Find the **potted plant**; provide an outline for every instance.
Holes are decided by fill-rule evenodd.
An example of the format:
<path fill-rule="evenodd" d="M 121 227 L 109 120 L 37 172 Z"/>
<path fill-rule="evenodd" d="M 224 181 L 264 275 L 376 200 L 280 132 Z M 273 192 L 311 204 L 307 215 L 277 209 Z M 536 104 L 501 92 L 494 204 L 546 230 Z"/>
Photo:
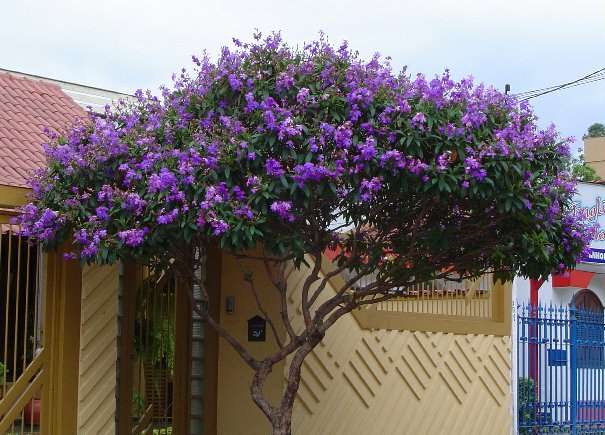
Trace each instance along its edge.
<path fill-rule="evenodd" d="M 27 403 L 23 410 L 23 414 L 24 422 L 28 425 L 33 424 L 35 427 L 40 425 L 41 404 L 41 400 L 36 394 L 29 403 Z M 32 359 L 39 354 L 42 348 L 38 348 L 33 351 Z M 34 340 L 34 337 L 30 337 L 30 340 Z"/>

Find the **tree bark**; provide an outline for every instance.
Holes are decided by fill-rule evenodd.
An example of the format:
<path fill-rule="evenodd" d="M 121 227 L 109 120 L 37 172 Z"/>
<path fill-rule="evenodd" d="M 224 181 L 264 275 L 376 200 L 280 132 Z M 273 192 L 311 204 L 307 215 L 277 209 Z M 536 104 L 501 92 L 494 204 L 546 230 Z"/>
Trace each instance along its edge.
<path fill-rule="evenodd" d="M 290 414 L 278 420 L 273 421 L 272 435 L 291 435 L 291 411 Z"/>
<path fill-rule="evenodd" d="M 294 355 L 290 364 L 286 386 L 280 405 L 275 411 L 271 419 L 272 427 L 273 428 L 272 435 L 291 435 L 292 425 L 292 416 L 294 403 L 299 386 L 301 378 L 302 365 L 306 357 L 317 345 L 323 337 L 323 334 L 319 333 L 312 334 L 309 338 Z"/>

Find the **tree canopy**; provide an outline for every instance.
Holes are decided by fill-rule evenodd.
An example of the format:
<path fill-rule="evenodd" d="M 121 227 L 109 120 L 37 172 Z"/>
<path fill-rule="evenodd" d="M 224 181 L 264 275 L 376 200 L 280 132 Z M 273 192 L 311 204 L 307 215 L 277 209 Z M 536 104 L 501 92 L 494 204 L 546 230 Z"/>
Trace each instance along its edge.
<path fill-rule="evenodd" d="M 290 48 L 277 33 L 245 43 L 235 40 L 233 48 L 224 48 L 215 63 L 208 57 L 194 58 L 194 72 L 181 71 L 159 97 L 138 90 L 135 101 L 125 101 L 76 125 L 67 135 L 53 134 L 46 148 L 48 164 L 33 181 L 33 201 L 22 209 L 21 221 L 26 232 L 49 249 L 73 236 L 73 254 L 86 262 L 107 263 L 133 258 L 147 264 L 174 268 L 187 282 L 202 288 L 202 299 L 208 301 L 201 276 L 202 249 L 212 242 L 239 256 L 260 245 L 267 270 L 282 306 L 280 317 L 284 338 L 268 317 L 278 350 L 257 359 L 201 305 L 194 305 L 202 318 L 221 335 L 254 371 L 251 396 L 273 425 L 273 434 L 290 434 L 292 410 L 303 361 L 335 321 L 355 308 L 394 297 L 408 287 L 434 278 L 469 279 L 490 271 L 503 279 L 518 274 L 535 278 L 547 276 L 554 270 L 573 266 L 587 244 L 587 233 L 570 210 L 575 183 L 570 173 L 569 140 L 560 137 L 554 127 L 539 129 L 530 105 L 467 78 L 455 82 L 447 71 L 433 78 L 393 73 L 388 60 L 377 55 L 366 61 L 344 44 L 336 48 L 323 37 L 299 49 Z M 296 331 L 288 315 L 286 263 L 310 263 L 298 293 L 304 325 Z M 261 388 L 275 364 L 290 357 L 287 379 L 278 407 L 268 402 Z M 329 279 L 339 273 L 346 277 L 341 288 L 325 293 Z M 335 268 L 321 276 L 322 255 L 329 250 Z M 252 276 L 246 276 L 261 311 L 264 315 Z"/>
<path fill-rule="evenodd" d="M 23 209 L 23 222 L 28 232 L 50 247 L 73 234 L 74 253 L 88 262 L 109 263 L 126 256 L 160 263 L 193 241 L 218 239 L 222 247 L 239 252 L 262 242 L 270 252 L 302 261 L 304 254 L 339 248 L 340 260 L 358 268 L 368 264 L 386 274 L 401 269 L 429 274 L 450 266 L 462 271 L 490 269 L 536 277 L 546 275 L 553 269 L 573 265 L 584 244 L 582 228 L 568 212 L 575 185 L 565 169 L 569 156 L 568 141 L 559 137 L 554 127 L 540 131 L 529 105 L 467 78 L 454 82 L 448 71 L 431 79 L 393 73 L 388 61 L 376 55 L 366 62 L 344 44 L 335 48 L 322 38 L 299 49 L 290 48 L 275 34 L 246 44 L 236 40 L 233 49 L 224 48 L 215 64 L 206 56 L 195 58 L 193 75 L 183 70 L 159 97 L 138 90 L 135 102 L 124 102 L 75 126 L 67 135 L 54 135 L 46 148 L 48 165 L 33 182 L 33 201 Z"/>
<path fill-rule="evenodd" d="M 605 137 L 605 125 L 601 123 L 595 123 L 590 126 L 589 127 L 587 133 L 584 137 Z"/>
<path fill-rule="evenodd" d="M 587 182 L 600 181 L 601 179 L 596 173 L 596 171 L 584 161 L 584 155 L 580 154 L 578 158 L 570 159 L 570 167 L 573 178 L 579 181 Z"/>

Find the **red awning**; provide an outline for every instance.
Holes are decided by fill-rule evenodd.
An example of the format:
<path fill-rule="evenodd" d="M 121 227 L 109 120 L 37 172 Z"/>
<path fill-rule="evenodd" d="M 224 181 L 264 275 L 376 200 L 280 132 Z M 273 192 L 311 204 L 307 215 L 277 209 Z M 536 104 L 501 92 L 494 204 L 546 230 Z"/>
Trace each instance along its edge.
<path fill-rule="evenodd" d="M 568 270 L 562 273 L 552 275 L 552 284 L 553 288 L 560 287 L 587 288 L 591 280 L 595 274 L 594 272 L 590 272 L 577 270 Z"/>

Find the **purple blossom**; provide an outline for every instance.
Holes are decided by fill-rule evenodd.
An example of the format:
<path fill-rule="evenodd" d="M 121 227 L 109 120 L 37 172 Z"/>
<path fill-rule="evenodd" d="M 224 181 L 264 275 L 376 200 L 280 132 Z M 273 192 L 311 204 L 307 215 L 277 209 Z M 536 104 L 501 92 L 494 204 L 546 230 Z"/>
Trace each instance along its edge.
<path fill-rule="evenodd" d="M 250 220 L 253 219 L 253 215 L 254 216 L 252 211 L 248 205 L 241 205 L 234 210 L 234 215 L 239 218 L 245 218 Z"/>
<path fill-rule="evenodd" d="M 260 186 L 260 178 L 256 176 L 251 176 L 247 178 L 246 183 L 246 187 L 248 187 L 249 188 L 251 193 L 255 193 L 259 190 Z"/>
<path fill-rule="evenodd" d="M 158 174 L 152 174 L 149 180 L 149 189 L 152 193 L 169 190 L 175 187 L 177 183 L 177 179 L 175 175 L 168 169 L 163 167 Z"/>
<path fill-rule="evenodd" d="M 374 177 L 369 180 L 366 179 L 362 180 L 360 188 L 361 193 L 360 197 L 363 202 L 367 202 L 373 199 L 376 193 L 380 191 L 383 187 L 382 181 L 379 177 Z"/>
<path fill-rule="evenodd" d="M 282 168 L 281 163 L 275 159 L 271 158 L 269 158 L 266 162 L 265 167 L 266 173 L 267 171 L 267 175 L 274 177 L 279 177 L 284 176 L 285 172 Z"/>
<path fill-rule="evenodd" d="M 103 202 L 111 202 L 113 199 L 113 189 L 111 186 L 107 185 L 103 185 L 99 191 L 97 195 L 97 197 L 98 201 Z"/>
<path fill-rule="evenodd" d="M 437 157 L 436 162 L 436 166 L 437 170 L 441 172 L 445 171 L 448 167 L 449 163 L 449 157 L 447 153 L 442 153 Z"/>
<path fill-rule="evenodd" d="M 530 105 L 466 78 L 454 83 L 448 72 L 436 77 L 395 75 L 387 61 L 377 56 L 364 61 L 345 45 L 335 48 L 323 40 L 307 45 L 299 51 L 286 47 L 277 34 L 248 44 L 235 41 L 236 49 L 223 48 L 216 63 L 205 56 L 195 59 L 195 71 L 175 74 L 172 88 L 163 87 L 161 97 L 137 90 L 135 105 L 123 102 L 81 124 L 61 140 L 55 133 L 44 147 L 50 164 L 32 185 L 36 204 L 23 210 L 23 229 L 43 242 L 53 240 L 69 223 L 81 257 L 89 259 L 95 257 L 105 242 L 109 250 L 117 239 L 130 248 L 145 243 L 145 233 L 178 221 L 179 216 L 191 213 L 201 231 L 218 237 L 231 230 L 229 222 L 240 220 L 235 235 L 253 219 L 264 225 L 267 198 L 281 198 L 286 200 L 269 200 L 269 214 L 286 222 L 294 221 L 293 209 L 302 216 L 307 215 L 301 193 L 269 179 L 289 175 L 298 186 L 329 181 L 341 202 L 337 207 L 359 206 L 351 201 L 398 200 L 397 194 L 424 195 L 426 184 L 435 173 L 446 172 L 457 181 L 459 191 L 451 200 L 464 196 L 472 183 L 485 181 L 491 163 L 503 158 L 516 161 L 526 173 L 513 171 L 509 175 L 526 214 L 547 230 L 557 229 L 561 248 L 553 248 L 556 254 L 578 252 L 585 233 L 578 222 L 567 219 L 567 205 L 576 185 L 565 172 L 531 174 L 546 151 L 555 158 L 569 155 L 569 141 L 559 137 L 553 126 L 539 131 Z M 464 205 L 442 204 L 453 220 L 464 221 Z M 433 152 L 437 143 L 441 151 L 465 147 L 461 160 L 446 151 Z M 265 58 L 275 63 L 276 69 L 265 68 Z M 140 226 L 151 221 L 150 229 L 128 229 Z M 495 191 L 503 185 L 494 177 Z M 405 190 L 383 192 L 391 186 Z M 435 128 L 428 132 L 434 113 Z M 495 206 L 485 213 L 499 213 Z M 311 195 L 318 195 L 319 189 L 310 189 Z M 571 264 L 570 257 L 560 263 Z"/>
<path fill-rule="evenodd" d="M 417 112 L 411 120 L 411 124 L 413 127 L 420 128 L 420 129 L 424 128 L 424 124 L 426 123 L 426 116 L 421 112 Z"/>
<path fill-rule="evenodd" d="M 97 217 L 101 220 L 106 221 L 104 220 L 109 220 L 109 210 L 108 208 L 103 206 L 100 206 L 96 208 L 95 212 Z"/>
<path fill-rule="evenodd" d="M 170 224 L 176 221 L 177 218 L 180 213 L 179 209 L 174 209 L 166 213 L 164 212 L 158 215 L 157 220 L 158 224 L 165 225 Z"/>
<path fill-rule="evenodd" d="M 144 228 L 140 229 L 132 229 L 121 231 L 117 233 L 119 240 L 127 246 L 132 248 L 137 247 L 143 244 L 145 236 L 149 231 L 148 228 Z"/>
<path fill-rule="evenodd" d="M 219 236 L 223 234 L 229 230 L 230 226 L 223 220 L 215 220 L 217 219 L 210 221 L 210 225 L 212 228 L 212 234 L 215 236 Z"/>
<path fill-rule="evenodd" d="M 317 165 L 311 162 L 308 162 L 301 165 L 294 166 L 294 174 L 293 179 L 301 186 L 305 184 L 310 181 L 312 182 L 316 182 L 320 181 L 325 178 L 329 178 L 335 174 L 327 168 L 321 165 Z"/>
<path fill-rule="evenodd" d="M 242 81 L 234 74 L 232 73 L 233 74 L 229 74 L 228 79 L 229 84 L 232 90 L 237 91 L 241 90 L 243 85 Z"/>
<path fill-rule="evenodd" d="M 310 93 L 309 89 L 304 87 L 300 89 L 299 90 L 296 97 L 296 101 L 300 104 L 304 104 L 306 101 Z"/>
<path fill-rule="evenodd" d="M 376 147 L 376 141 L 373 137 L 369 137 L 365 142 L 359 144 L 358 147 L 360 153 L 359 156 L 362 161 L 367 161 L 372 159 L 376 156 L 377 152 Z"/>
<path fill-rule="evenodd" d="M 465 168 L 465 173 L 469 175 L 477 181 L 482 181 L 486 178 L 487 174 L 486 170 L 482 167 L 478 160 L 471 156 L 469 156 L 464 160 Z"/>
<path fill-rule="evenodd" d="M 142 199 L 137 193 L 131 192 L 126 195 L 122 204 L 122 208 L 132 212 L 136 215 L 140 215 L 143 211 L 146 205 L 147 205 L 146 201 Z"/>
<path fill-rule="evenodd" d="M 406 165 L 405 159 L 403 157 L 400 151 L 396 150 L 387 150 L 380 158 L 380 166 L 385 167 L 389 166 L 394 169 L 403 169 Z"/>
<path fill-rule="evenodd" d="M 346 121 L 346 123 L 340 126 L 333 131 L 334 140 L 337 147 L 340 148 L 347 149 L 351 146 L 353 134 L 350 123 Z"/>
<path fill-rule="evenodd" d="M 283 221 L 293 222 L 295 219 L 294 215 L 290 211 L 292 208 L 292 203 L 289 201 L 276 201 L 271 204 L 270 208 L 272 212 L 278 215 Z"/>

